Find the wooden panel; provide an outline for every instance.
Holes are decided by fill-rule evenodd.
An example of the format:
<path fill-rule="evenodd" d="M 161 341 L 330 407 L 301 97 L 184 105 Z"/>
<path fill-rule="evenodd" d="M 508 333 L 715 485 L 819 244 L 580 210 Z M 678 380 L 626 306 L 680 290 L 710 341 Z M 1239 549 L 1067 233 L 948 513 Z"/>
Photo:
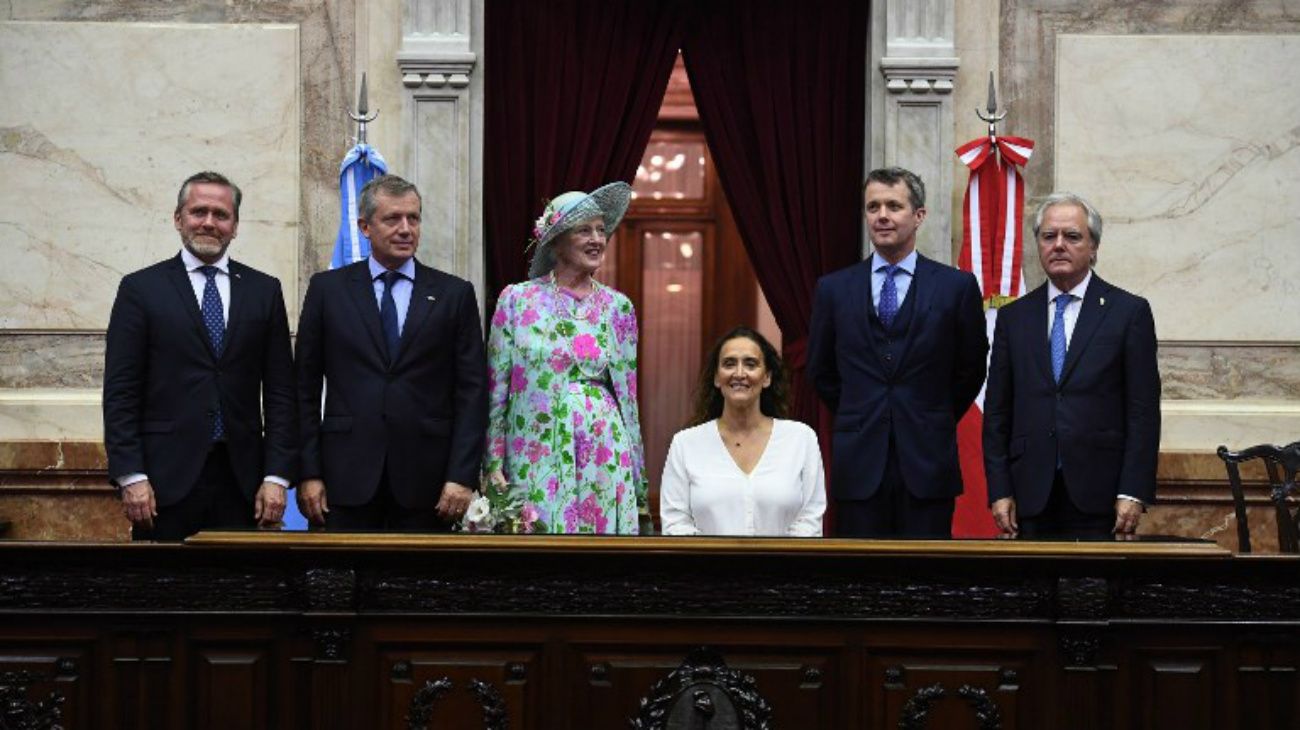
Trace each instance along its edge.
<path fill-rule="evenodd" d="M 891 647 L 872 646 L 868 638 L 866 684 L 871 699 L 861 725 L 871 727 L 897 727 L 903 722 L 927 721 L 926 727 L 977 727 L 980 714 L 997 714 L 1003 728 L 1057 726 L 1039 719 L 1045 708 L 1034 703 L 1047 687 L 1043 674 L 1044 653 L 1026 641 L 1028 636 L 1008 633 L 975 635 L 936 630 L 931 631 L 905 630 L 890 635 Z"/>
<path fill-rule="evenodd" d="M 1215 686 L 1216 648 L 1143 648 L 1136 652 L 1134 661 L 1136 680 L 1134 695 L 1140 719 L 1137 726 L 1141 728 L 1178 728 L 1182 730 L 1211 730 L 1221 726 L 1216 720 L 1218 705 L 1216 700 L 1220 693 Z"/>
<path fill-rule="evenodd" d="M 1300 726 L 1300 640 L 1293 631 L 1286 634 L 1270 636 L 1249 636 L 1244 639 L 1245 645 L 1237 651 L 1235 714 L 1232 719 L 1236 727 L 1242 730 L 1290 730 Z"/>
<path fill-rule="evenodd" d="M 30 704 L 57 707 L 61 715 L 61 726 L 67 730 L 96 727 L 90 691 L 91 683 L 84 673 L 91 669 L 91 647 L 89 641 L 26 640 L 6 637 L 0 640 L 0 684 L 7 685 L 9 691 L 17 692 L 20 687 L 26 687 L 20 698 Z M 0 711 L 0 725 L 4 720 L 3 711 Z M 21 681 L 24 676 L 32 681 Z"/>
<path fill-rule="evenodd" d="M 540 675 L 541 662 L 538 650 L 500 648 L 478 649 L 468 646 L 447 646 L 443 648 L 430 648 L 424 643 L 411 642 L 408 647 L 388 646 L 378 652 L 377 668 L 379 713 L 375 727 L 403 730 L 414 720 L 422 716 L 428 720 L 421 726 L 441 730 L 478 730 L 492 726 L 489 721 L 503 711 L 511 728 L 545 728 L 554 726 L 541 721 L 538 705 L 540 699 L 534 678 Z"/>
<path fill-rule="evenodd" d="M 138 631 L 140 632 L 117 633 L 110 638 L 111 648 L 109 656 L 111 680 L 107 690 L 115 704 L 108 715 L 118 728 L 131 729 L 163 730 L 183 725 L 183 708 L 184 696 L 176 682 L 170 634 L 159 631 Z"/>
<path fill-rule="evenodd" d="M 625 727 L 656 683 L 668 676 L 699 643 L 643 643 L 632 640 L 615 646 L 582 644 L 571 647 L 565 673 L 570 681 L 568 706 L 575 709 L 568 727 Z M 836 704 L 841 695 L 838 689 L 844 686 L 838 669 L 841 665 L 834 650 L 812 651 L 773 636 L 773 642 L 763 645 L 711 645 L 722 654 L 728 667 L 754 677 L 760 695 L 773 707 L 772 727 L 840 727 Z"/>
<path fill-rule="evenodd" d="M 192 673 L 194 684 L 190 691 L 194 699 L 191 727 L 218 730 L 226 728 L 264 728 L 270 726 L 268 692 L 270 687 L 268 649 L 259 646 L 199 645 L 191 648 Z"/>

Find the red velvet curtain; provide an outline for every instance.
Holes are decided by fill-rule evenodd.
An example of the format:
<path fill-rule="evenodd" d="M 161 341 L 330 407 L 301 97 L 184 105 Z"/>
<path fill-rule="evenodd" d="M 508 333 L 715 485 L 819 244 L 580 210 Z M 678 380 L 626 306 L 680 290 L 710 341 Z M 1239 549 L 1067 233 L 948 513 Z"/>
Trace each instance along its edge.
<path fill-rule="evenodd" d="M 613 180 L 631 181 L 652 132 L 688 18 L 686 0 L 647 2 L 643 0 L 488 0 L 485 10 L 485 220 L 489 311 L 503 286 L 526 278 L 530 253 L 524 253 L 533 225 L 547 199 L 567 190 L 589 190 Z"/>
<path fill-rule="evenodd" d="M 861 182 L 863 177 L 868 3 L 825 0 L 716 0 L 701 4 L 683 46 L 684 59 L 709 147 L 756 273 L 783 334 L 784 353 L 792 371 L 793 416 L 817 428 L 825 447 L 830 440 L 816 395 L 805 378 L 805 351 L 815 283 L 819 276 L 861 259 Z"/>

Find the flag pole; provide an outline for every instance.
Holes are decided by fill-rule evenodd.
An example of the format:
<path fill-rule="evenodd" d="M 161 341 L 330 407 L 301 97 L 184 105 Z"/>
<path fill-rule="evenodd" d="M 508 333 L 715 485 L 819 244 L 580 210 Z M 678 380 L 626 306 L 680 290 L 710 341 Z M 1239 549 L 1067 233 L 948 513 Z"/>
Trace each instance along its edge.
<path fill-rule="evenodd" d="M 996 90 L 993 71 L 989 71 L 989 75 L 987 108 L 987 112 L 981 110 L 977 108 L 975 110 L 980 119 L 988 123 L 988 134 L 990 138 L 996 138 L 996 125 L 1005 117 L 1007 113 L 1005 109 L 999 112 L 997 106 Z"/>
<path fill-rule="evenodd" d="M 367 81 L 366 74 L 363 71 L 359 94 L 356 114 L 349 110 L 348 115 L 350 119 L 357 123 L 356 144 L 367 144 L 367 124 L 377 118 L 378 110 L 369 114 L 367 95 Z"/>

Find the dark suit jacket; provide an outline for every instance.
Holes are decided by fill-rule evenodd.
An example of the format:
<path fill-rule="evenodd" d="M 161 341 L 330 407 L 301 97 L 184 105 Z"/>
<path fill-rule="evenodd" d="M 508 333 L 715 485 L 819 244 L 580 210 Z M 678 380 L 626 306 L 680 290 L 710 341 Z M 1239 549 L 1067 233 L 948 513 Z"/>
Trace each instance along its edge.
<path fill-rule="evenodd" d="M 302 478 L 323 478 L 330 504 L 356 507 L 372 500 L 386 464 L 390 486 L 399 505 L 423 510 L 436 506 L 445 480 L 477 487 L 487 422 L 486 365 L 479 312 L 471 283 L 418 263 L 398 356 L 390 368 L 385 354 L 378 307 L 366 260 L 352 265 L 315 275 L 309 285 L 298 329 L 297 354 L 302 441 Z M 322 377 L 326 381 L 323 417 L 321 413 Z"/>
<path fill-rule="evenodd" d="M 282 291 L 278 280 L 232 260 L 229 264 L 231 290 L 225 343 L 219 356 L 213 353 L 189 277 L 179 255 L 124 277 L 113 306 L 108 329 L 103 404 L 105 441 L 111 478 L 142 472 L 149 476 L 159 507 L 179 502 L 193 487 L 210 448 L 213 410 L 220 404 L 234 475 L 250 502 L 266 474 L 294 480 L 297 470 L 295 391 L 290 339 Z"/>
<path fill-rule="evenodd" d="M 870 259 L 822 277 L 817 284 L 809 339 L 808 374 L 813 386 L 834 414 L 832 466 L 832 495 L 838 499 L 865 500 L 873 495 L 882 481 L 891 430 L 905 483 L 912 494 L 924 498 L 954 497 L 963 491 L 956 444 L 956 424 L 976 397 L 984 378 L 988 346 L 981 296 L 974 276 L 918 255 L 916 270 L 907 297 L 916 297 L 911 322 L 892 372 L 872 340 L 869 317 L 876 317 L 871 295 Z"/>
<path fill-rule="evenodd" d="M 1138 498 L 1149 504 L 1154 498 L 1160 427 L 1160 380 L 1157 365 L 1157 345 L 1151 309 L 1147 301 L 1109 284 L 1093 274 L 1076 322 L 1058 387 L 1051 369 L 1046 284 L 999 310 L 984 406 L 984 455 L 990 504 L 1000 498 L 1016 497 L 1018 514 L 1033 517 L 1045 508 L 1054 480 L 1058 454 L 1068 491 L 1078 509 L 1097 514 L 1112 512 L 1118 493 Z"/>

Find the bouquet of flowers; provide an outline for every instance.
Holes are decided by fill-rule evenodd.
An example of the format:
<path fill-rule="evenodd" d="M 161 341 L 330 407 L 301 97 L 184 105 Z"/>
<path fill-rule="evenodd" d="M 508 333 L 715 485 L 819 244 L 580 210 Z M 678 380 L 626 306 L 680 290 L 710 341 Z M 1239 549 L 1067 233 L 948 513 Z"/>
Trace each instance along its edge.
<path fill-rule="evenodd" d="M 459 525 L 460 530 L 465 532 L 509 534 L 532 533 L 538 517 L 537 509 L 532 505 L 525 505 L 508 483 L 496 484 L 485 481 L 482 485 L 479 494 L 470 503 Z"/>

